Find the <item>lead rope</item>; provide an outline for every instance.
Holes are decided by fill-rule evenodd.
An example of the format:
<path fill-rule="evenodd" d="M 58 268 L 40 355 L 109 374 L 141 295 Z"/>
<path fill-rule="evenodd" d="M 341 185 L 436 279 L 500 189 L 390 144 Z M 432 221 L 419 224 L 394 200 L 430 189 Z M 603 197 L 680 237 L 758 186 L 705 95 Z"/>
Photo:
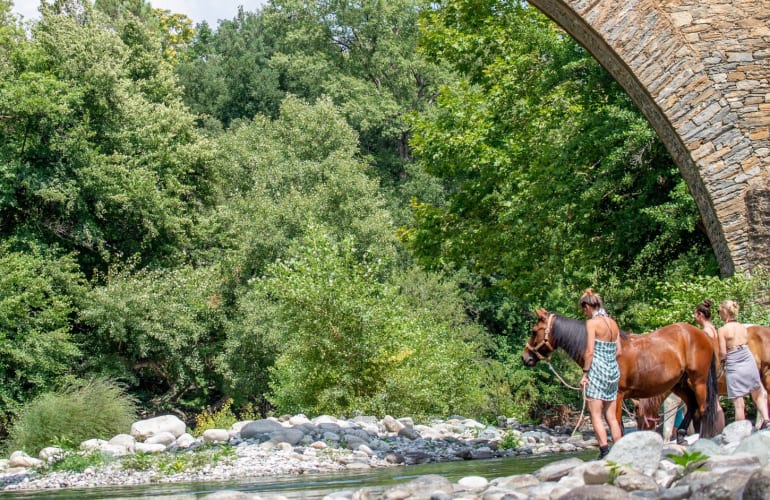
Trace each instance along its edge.
<path fill-rule="evenodd" d="M 576 424 L 570 437 L 574 437 L 575 433 L 577 432 L 581 425 L 584 417 L 586 406 L 585 388 L 581 388 L 573 386 L 567 383 L 556 371 L 549 360 L 547 360 L 548 366 L 552 372 L 562 384 L 568 388 L 575 390 L 581 391 L 582 395 L 583 403 L 580 416 L 577 424 Z"/>

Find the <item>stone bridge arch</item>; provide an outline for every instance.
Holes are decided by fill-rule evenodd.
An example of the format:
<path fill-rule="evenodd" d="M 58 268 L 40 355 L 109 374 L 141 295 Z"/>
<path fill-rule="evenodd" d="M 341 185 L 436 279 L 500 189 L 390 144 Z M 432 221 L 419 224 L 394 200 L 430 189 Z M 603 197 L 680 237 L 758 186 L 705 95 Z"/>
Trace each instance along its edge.
<path fill-rule="evenodd" d="M 724 277 L 739 272 L 750 272 L 758 266 L 770 267 L 770 0 L 565 0 L 528 0 L 584 46 L 618 81 L 645 115 L 675 160 L 697 204 Z"/>

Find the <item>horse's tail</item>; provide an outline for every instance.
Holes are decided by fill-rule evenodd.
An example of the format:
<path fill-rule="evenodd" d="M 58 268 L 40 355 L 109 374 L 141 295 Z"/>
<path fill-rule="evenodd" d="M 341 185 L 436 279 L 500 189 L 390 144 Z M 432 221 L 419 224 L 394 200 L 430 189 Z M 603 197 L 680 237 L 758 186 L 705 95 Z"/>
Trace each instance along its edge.
<path fill-rule="evenodd" d="M 720 433 L 722 429 L 720 428 L 723 424 L 718 417 L 719 404 L 717 380 L 716 359 L 713 355 L 707 381 L 707 395 L 705 415 L 702 415 L 700 433 L 701 437 L 710 438 Z"/>

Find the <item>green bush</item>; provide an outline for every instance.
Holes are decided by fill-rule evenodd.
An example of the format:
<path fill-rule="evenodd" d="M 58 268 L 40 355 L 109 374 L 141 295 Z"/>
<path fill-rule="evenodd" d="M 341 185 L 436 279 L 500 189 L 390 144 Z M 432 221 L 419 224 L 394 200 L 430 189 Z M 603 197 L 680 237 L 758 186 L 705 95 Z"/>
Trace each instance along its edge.
<path fill-rule="evenodd" d="M 77 364 L 80 354 L 76 341 L 72 334 L 71 317 L 86 290 L 85 281 L 78 269 L 73 256 L 58 256 L 55 251 L 33 246 L 25 252 L 12 251 L 13 242 L 6 241 L 0 247 L 0 354 L 0 436 L 5 434 L 6 426 L 29 399 L 66 380 L 71 366 Z"/>
<path fill-rule="evenodd" d="M 83 341 L 89 371 L 128 381 L 133 392 L 145 400 L 149 400 L 156 410 L 168 411 L 172 406 L 188 406 L 200 407 L 199 402 L 208 396 L 207 389 L 216 385 L 206 359 L 217 346 L 217 326 L 222 309 L 217 266 L 194 268 L 190 266 L 161 270 L 133 270 L 130 265 L 112 267 L 103 278 L 103 284 L 95 287 L 88 293 L 88 304 L 79 311 L 79 321 L 90 333 Z"/>
<path fill-rule="evenodd" d="M 122 387 L 113 381 L 101 378 L 88 381 L 80 381 L 69 385 L 58 391 L 45 393 L 31 401 L 12 424 L 9 437 L 9 449 L 14 450 L 23 450 L 28 453 L 35 454 L 55 441 L 78 443 L 88 439 L 97 438 L 108 439 L 117 434 L 128 432 L 132 424 L 136 419 L 136 401 L 124 391 Z"/>
<path fill-rule="evenodd" d="M 207 429 L 228 429 L 237 421 L 237 417 L 233 412 L 231 408 L 233 400 L 229 397 L 218 410 L 210 407 L 204 408 L 195 418 L 196 423 L 193 434 L 197 437 L 202 435 Z"/>
<path fill-rule="evenodd" d="M 695 307 L 707 298 L 713 300 L 712 320 L 718 328 L 722 323 L 717 313 L 717 307 L 720 302 L 727 299 L 736 300 L 740 306 L 739 321 L 746 323 L 769 324 L 770 320 L 768 309 L 765 304 L 768 285 L 768 276 L 757 269 L 752 276 L 737 274 L 729 278 L 721 278 L 714 276 L 669 276 L 665 281 L 656 283 L 651 293 L 653 296 L 639 303 L 633 311 L 633 323 L 641 325 L 641 331 L 649 331 L 664 325 L 682 321 L 694 323 L 693 314 Z"/>
<path fill-rule="evenodd" d="M 268 306 L 260 308 L 271 313 L 257 320 L 278 350 L 277 362 L 270 368 L 272 401 L 278 412 L 347 415 L 355 413 L 411 415 L 415 417 L 477 412 L 484 402 L 482 372 L 479 368 L 481 331 L 468 322 L 456 291 L 437 277 L 415 270 L 403 272 L 395 279 L 385 263 L 357 254 L 357 248 L 350 239 L 339 242 L 317 229 L 302 243 L 293 247 L 287 260 L 268 266 L 268 275 L 255 282 L 255 299 Z"/>

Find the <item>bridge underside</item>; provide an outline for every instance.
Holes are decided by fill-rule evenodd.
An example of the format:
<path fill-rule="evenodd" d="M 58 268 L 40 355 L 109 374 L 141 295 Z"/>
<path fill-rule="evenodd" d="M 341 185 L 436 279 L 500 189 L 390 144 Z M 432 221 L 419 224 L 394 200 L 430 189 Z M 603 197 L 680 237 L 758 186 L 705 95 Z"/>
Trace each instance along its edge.
<path fill-rule="evenodd" d="M 620 83 L 649 121 L 674 158 L 698 206 L 723 275 L 728 276 L 736 272 L 750 272 L 759 267 L 770 269 L 770 0 L 629 0 L 619 3 L 614 0 L 528 0 L 586 48 Z"/>

